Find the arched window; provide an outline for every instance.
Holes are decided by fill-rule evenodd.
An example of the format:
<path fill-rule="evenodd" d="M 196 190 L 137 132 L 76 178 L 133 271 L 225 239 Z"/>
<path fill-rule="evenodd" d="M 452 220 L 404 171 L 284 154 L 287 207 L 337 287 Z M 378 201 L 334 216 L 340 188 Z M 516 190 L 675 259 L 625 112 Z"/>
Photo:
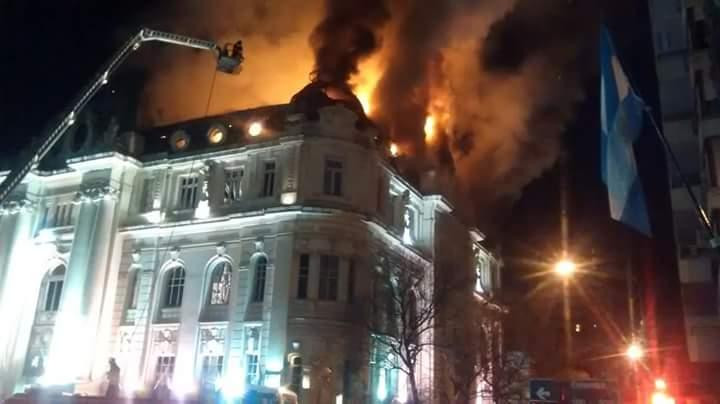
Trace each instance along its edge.
<path fill-rule="evenodd" d="M 229 302 L 231 287 L 231 278 L 232 268 L 230 263 L 226 261 L 222 261 L 213 268 L 210 280 L 209 297 L 209 305 L 227 305 Z"/>
<path fill-rule="evenodd" d="M 178 265 L 169 270 L 167 276 L 167 285 L 165 297 L 164 306 L 169 308 L 176 307 L 180 307 L 182 303 L 185 279 L 185 270 L 183 266 Z"/>
<path fill-rule="evenodd" d="M 252 299 L 253 302 L 262 302 L 264 299 L 265 284 L 266 280 L 267 261 L 266 257 L 262 256 L 256 259 L 255 268 L 255 279 L 253 292 Z"/>
<path fill-rule="evenodd" d="M 44 311 L 49 312 L 54 312 L 58 311 L 62 294 L 66 269 L 65 265 L 58 265 L 49 275 L 47 281 L 47 285 L 43 307 Z"/>

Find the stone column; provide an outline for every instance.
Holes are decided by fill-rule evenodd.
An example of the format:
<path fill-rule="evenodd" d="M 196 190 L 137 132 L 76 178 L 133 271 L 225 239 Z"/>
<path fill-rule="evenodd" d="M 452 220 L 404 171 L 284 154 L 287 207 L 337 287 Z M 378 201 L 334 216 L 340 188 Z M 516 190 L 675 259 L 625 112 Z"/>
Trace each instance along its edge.
<path fill-rule="evenodd" d="M 108 253 L 114 232 L 113 223 L 117 191 L 105 184 L 92 184 L 83 187 L 76 197 L 76 203 L 81 205 L 75 230 L 69 263 L 65 278 L 59 312 L 56 321 L 46 374 L 51 383 L 66 383 L 89 378 L 92 366 L 95 338 L 99 313 L 101 307 L 103 288 L 107 267 Z"/>
<path fill-rule="evenodd" d="M 42 269 L 36 267 L 41 263 L 42 253 L 34 248 L 32 237 L 35 214 L 32 204 L 26 200 L 11 202 L 0 207 L 0 324 L 3 324 L 4 330 L 0 335 L 0 399 L 5 398 L 13 393 L 19 381 L 23 367 L 36 305 Z"/>
<path fill-rule="evenodd" d="M 293 264 L 294 249 L 293 244 L 293 238 L 290 234 L 276 237 L 275 244 L 275 253 L 274 266 L 272 272 L 272 283 L 268 282 L 267 285 L 272 287 L 271 295 L 270 319 L 268 333 L 268 348 L 265 366 L 268 372 L 277 372 L 278 379 L 285 363 L 285 355 L 287 348 L 287 334 L 288 312 L 290 289 L 290 269 Z"/>

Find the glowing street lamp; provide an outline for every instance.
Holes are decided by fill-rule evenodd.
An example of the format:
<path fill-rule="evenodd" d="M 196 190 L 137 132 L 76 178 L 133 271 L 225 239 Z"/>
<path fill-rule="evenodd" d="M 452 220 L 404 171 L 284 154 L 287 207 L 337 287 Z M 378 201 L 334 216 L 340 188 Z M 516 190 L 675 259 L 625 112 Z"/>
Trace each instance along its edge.
<path fill-rule="evenodd" d="M 640 344 L 636 342 L 632 342 L 628 347 L 625 353 L 626 357 L 632 362 L 638 361 L 644 357 L 644 350 Z"/>
<path fill-rule="evenodd" d="M 568 259 L 563 259 L 555 263 L 553 270 L 556 274 L 563 278 L 569 278 L 575 273 L 576 269 L 576 264 L 572 261 Z"/>

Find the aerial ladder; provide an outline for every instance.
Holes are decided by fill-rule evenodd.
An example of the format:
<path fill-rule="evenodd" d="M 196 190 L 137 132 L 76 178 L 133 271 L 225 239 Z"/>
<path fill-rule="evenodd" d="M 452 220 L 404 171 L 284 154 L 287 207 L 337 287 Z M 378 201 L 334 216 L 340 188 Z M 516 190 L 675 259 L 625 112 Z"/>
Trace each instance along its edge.
<path fill-rule="evenodd" d="M 77 97 L 68 109 L 61 115 L 60 122 L 53 126 L 41 139 L 37 148 L 21 155 L 19 165 L 15 166 L 0 185 L 0 206 L 4 204 L 13 190 L 20 184 L 23 179 L 48 153 L 74 123 L 84 108 L 99 91 L 108 83 L 111 76 L 129 56 L 145 42 L 162 42 L 175 45 L 205 50 L 213 52 L 217 61 L 216 70 L 230 74 L 238 73 L 244 58 L 241 40 L 221 47 L 214 42 L 146 28 L 142 28 L 116 52 L 102 70 L 93 78 L 87 86 Z"/>

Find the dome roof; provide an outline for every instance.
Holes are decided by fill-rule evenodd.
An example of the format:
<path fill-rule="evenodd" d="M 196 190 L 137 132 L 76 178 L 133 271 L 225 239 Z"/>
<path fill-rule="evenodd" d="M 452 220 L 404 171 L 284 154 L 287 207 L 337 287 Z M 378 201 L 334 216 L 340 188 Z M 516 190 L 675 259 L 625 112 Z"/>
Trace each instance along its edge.
<path fill-rule="evenodd" d="M 308 116 L 316 116 L 317 110 L 323 107 L 337 104 L 341 104 L 355 113 L 361 118 L 366 118 L 361 103 L 353 93 L 347 84 L 339 84 L 320 81 L 313 81 L 293 96 L 290 102 L 291 110 L 296 113 L 302 113 Z"/>

